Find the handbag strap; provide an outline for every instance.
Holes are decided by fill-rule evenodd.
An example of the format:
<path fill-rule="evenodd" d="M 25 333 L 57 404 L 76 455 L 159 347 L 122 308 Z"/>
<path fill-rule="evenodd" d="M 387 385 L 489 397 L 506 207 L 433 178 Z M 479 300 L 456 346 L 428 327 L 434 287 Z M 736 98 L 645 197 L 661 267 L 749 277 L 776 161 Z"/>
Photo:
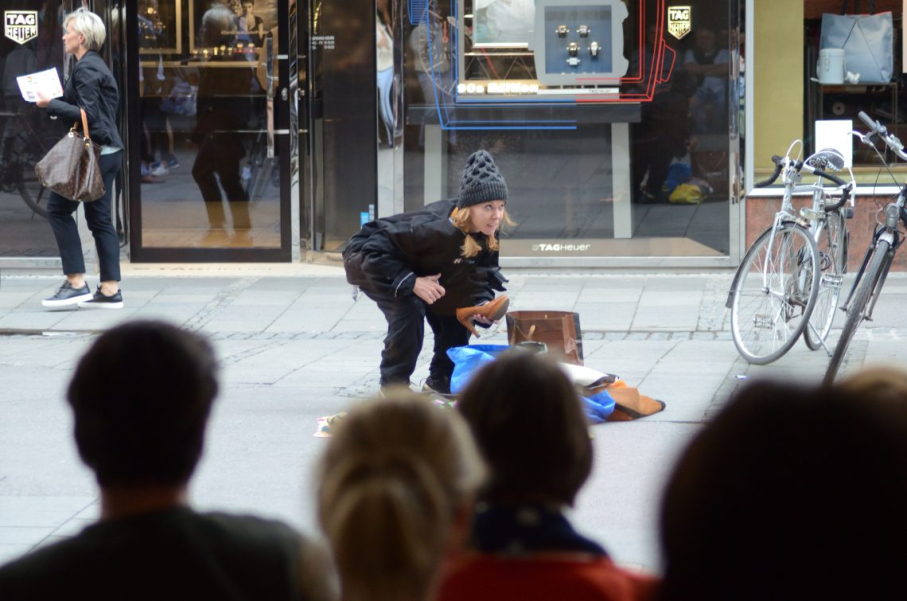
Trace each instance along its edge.
<path fill-rule="evenodd" d="M 87 116 L 86 111 L 82 108 L 80 108 L 81 118 L 83 129 L 83 138 L 88 139 L 90 142 L 90 137 Z M 75 132 L 78 125 L 78 121 L 76 121 L 71 129 L 71 131 Z"/>
<path fill-rule="evenodd" d="M 868 14 L 875 14 L 875 10 L 876 0 L 869 0 L 869 9 Z M 861 0 L 854 0 L 854 14 L 861 14 L 860 11 Z M 849 4 L 849 0 L 843 0 L 843 2 L 841 14 L 843 15 L 847 14 L 847 9 Z"/>

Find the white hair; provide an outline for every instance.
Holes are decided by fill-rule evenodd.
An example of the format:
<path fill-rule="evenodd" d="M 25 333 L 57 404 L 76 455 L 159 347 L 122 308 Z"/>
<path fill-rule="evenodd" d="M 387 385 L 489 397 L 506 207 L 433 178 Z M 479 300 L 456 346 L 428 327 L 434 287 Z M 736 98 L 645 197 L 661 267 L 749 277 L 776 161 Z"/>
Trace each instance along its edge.
<path fill-rule="evenodd" d="M 106 38 L 106 29 L 100 17 L 94 13 L 83 7 L 82 7 L 69 14 L 64 21 L 64 30 L 71 23 L 75 32 L 81 34 L 85 40 L 85 45 L 88 50 L 99 51 L 103 45 Z"/>

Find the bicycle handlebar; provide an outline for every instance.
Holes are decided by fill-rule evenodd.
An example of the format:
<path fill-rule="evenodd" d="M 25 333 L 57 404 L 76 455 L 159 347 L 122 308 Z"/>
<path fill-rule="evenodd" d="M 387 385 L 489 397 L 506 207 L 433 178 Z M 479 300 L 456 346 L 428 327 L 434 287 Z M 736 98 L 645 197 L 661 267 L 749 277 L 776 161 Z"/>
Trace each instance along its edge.
<path fill-rule="evenodd" d="M 831 205 L 824 206 L 823 209 L 826 212 L 833 212 L 838 210 L 845 205 L 849 198 L 852 191 L 853 185 L 849 184 L 843 188 L 841 200 Z"/>
<path fill-rule="evenodd" d="M 804 169 L 807 173 L 811 173 L 829 180 L 838 186 L 844 187 L 847 183 L 839 178 L 822 170 L 810 166 L 801 161 L 793 161 L 792 165 L 798 172 Z M 754 183 L 755 188 L 767 187 L 773 184 L 779 176 L 784 166 L 784 158 L 777 155 L 773 155 L 772 160 L 775 165 L 775 170 L 769 178 L 763 181 Z"/>
<path fill-rule="evenodd" d="M 803 169 L 816 175 L 824 178 L 834 183 L 838 186 L 845 186 L 846 182 L 839 178 L 833 175 L 816 168 L 812 168 L 808 165 L 804 165 Z"/>
<path fill-rule="evenodd" d="M 858 116 L 867 126 L 870 129 L 871 133 L 876 133 L 883 134 L 888 130 L 878 122 L 874 120 L 870 117 L 863 111 L 859 111 Z"/>
<path fill-rule="evenodd" d="M 907 153 L 904 152 L 904 145 L 896 136 L 888 132 L 887 128 L 877 121 L 868 116 L 865 112 L 861 111 L 858 114 L 859 118 L 865 123 L 870 130 L 869 137 L 873 135 L 877 134 L 893 152 L 903 160 L 907 160 Z"/>
<path fill-rule="evenodd" d="M 783 158 L 777 155 L 773 155 L 772 160 L 775 165 L 775 169 L 772 175 L 767 179 L 763 181 L 754 183 L 754 187 L 757 188 L 767 187 L 773 184 L 777 179 L 781 173 L 783 162 Z"/>

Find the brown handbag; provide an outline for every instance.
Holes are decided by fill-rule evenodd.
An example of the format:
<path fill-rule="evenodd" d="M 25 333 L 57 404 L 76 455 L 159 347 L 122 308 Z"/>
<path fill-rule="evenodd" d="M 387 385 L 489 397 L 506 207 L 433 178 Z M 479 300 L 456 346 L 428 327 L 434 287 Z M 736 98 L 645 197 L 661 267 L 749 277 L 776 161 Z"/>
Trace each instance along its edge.
<path fill-rule="evenodd" d="M 74 124 L 70 131 L 56 144 L 48 152 L 35 166 L 35 172 L 41 184 L 65 198 L 83 202 L 90 202 L 101 198 L 106 192 L 99 166 L 101 148 L 90 140 L 86 111 L 80 108 L 83 136 L 77 133 L 78 121 Z"/>
<path fill-rule="evenodd" d="M 563 311 L 513 311 L 506 314 L 506 320 L 509 345 L 514 346 L 525 341 L 541 342 L 547 344 L 547 351 L 555 356 L 559 360 L 583 366 L 582 330 L 580 326 L 578 313 Z"/>

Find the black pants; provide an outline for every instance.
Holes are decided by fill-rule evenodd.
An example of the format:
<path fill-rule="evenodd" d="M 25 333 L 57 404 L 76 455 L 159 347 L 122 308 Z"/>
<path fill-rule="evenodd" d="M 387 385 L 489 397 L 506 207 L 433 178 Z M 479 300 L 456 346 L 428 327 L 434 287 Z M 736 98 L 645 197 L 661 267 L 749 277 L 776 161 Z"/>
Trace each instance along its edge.
<path fill-rule="evenodd" d="M 434 334 L 434 354 L 429 367 L 430 378 L 436 382 L 451 378 L 454 366 L 446 352 L 449 348 L 468 345 L 470 332 L 458 322 L 455 316 L 439 316 L 427 311 L 427 304 L 414 294 L 410 294 L 397 298 L 366 292 L 367 296 L 375 301 L 388 322 L 388 330 L 380 366 L 380 386 L 395 384 L 407 384 L 416 366 L 417 360 L 422 348 L 424 335 L 424 323 L 426 319 Z"/>
<path fill-rule="evenodd" d="M 105 195 L 93 202 L 81 203 L 67 199 L 54 192 L 50 193 L 47 204 L 48 218 L 60 252 L 64 274 L 84 274 L 86 270 L 77 224 L 73 216 L 80 204 L 84 204 L 85 213 L 87 224 L 95 240 L 100 268 L 100 281 L 120 281 L 119 242 L 112 218 L 113 182 L 121 167 L 122 151 L 100 156 L 99 166 L 106 190 Z"/>
<path fill-rule="evenodd" d="M 200 144 L 193 168 L 192 174 L 199 188 L 205 204 L 210 226 L 215 229 L 225 227 L 226 217 L 222 202 L 224 194 L 232 215 L 234 229 L 248 230 L 251 226 L 249 211 L 249 197 L 242 183 L 242 160 L 246 157 L 241 134 L 227 133 L 218 135 L 210 134 Z"/>

